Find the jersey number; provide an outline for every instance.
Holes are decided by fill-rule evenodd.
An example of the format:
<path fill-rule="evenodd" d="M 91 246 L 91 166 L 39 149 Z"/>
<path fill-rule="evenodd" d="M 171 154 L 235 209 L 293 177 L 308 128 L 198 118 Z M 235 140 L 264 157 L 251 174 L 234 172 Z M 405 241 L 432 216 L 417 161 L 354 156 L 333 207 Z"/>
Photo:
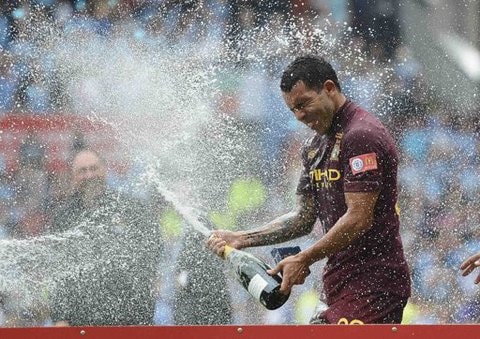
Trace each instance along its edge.
<path fill-rule="evenodd" d="M 340 318 L 337 324 L 342 325 L 364 325 L 364 322 L 360 321 L 362 320 L 354 319 L 349 322 L 348 319 L 344 318 Z"/>

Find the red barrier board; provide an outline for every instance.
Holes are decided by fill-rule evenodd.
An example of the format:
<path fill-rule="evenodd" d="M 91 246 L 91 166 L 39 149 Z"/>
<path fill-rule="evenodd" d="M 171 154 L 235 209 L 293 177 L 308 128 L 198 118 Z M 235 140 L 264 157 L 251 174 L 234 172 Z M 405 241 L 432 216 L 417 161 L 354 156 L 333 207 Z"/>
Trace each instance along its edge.
<path fill-rule="evenodd" d="M 480 338 L 480 327 L 476 325 L 337 325 L 265 326 L 250 325 L 240 326 L 163 326 L 141 327 L 73 327 L 53 328 L 49 327 L 35 328 L 0 328 L 0 338 L 5 339 L 68 339 L 72 338 L 105 339 L 193 339 L 257 339 L 268 338 L 285 339 L 289 338 L 300 339 L 405 339 L 437 339 Z"/>

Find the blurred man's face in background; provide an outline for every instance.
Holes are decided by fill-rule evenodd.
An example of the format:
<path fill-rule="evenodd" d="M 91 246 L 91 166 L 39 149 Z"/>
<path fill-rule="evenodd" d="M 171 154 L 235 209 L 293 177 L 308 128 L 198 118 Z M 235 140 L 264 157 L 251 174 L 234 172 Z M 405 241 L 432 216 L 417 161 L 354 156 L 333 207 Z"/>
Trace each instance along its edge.
<path fill-rule="evenodd" d="M 104 193 L 106 189 L 106 183 L 107 171 L 105 163 L 93 151 L 80 151 L 73 160 L 72 168 L 73 174 L 73 187 L 75 191 L 79 193 L 85 203 L 90 204 L 94 203 L 94 199 L 98 197 Z"/>

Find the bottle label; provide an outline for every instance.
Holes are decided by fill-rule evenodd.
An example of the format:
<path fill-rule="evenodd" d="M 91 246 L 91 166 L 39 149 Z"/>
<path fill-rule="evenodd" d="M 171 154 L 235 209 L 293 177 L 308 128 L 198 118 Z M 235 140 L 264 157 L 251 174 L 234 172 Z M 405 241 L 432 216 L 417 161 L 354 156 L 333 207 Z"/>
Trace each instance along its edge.
<path fill-rule="evenodd" d="M 260 300 L 261 293 L 268 284 L 268 282 L 262 278 L 259 274 L 256 274 L 251 280 L 248 286 L 248 291 L 252 296 L 258 300 Z"/>

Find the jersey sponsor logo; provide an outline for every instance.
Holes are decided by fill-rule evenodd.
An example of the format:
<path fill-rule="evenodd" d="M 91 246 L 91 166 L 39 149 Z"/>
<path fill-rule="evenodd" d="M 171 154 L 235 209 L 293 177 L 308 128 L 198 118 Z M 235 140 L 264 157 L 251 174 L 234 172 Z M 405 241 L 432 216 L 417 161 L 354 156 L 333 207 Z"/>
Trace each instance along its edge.
<path fill-rule="evenodd" d="M 368 171 L 377 169 L 378 167 L 377 162 L 376 153 L 367 153 L 369 154 L 364 154 L 350 158 L 349 161 L 350 167 L 354 175 L 360 173 Z"/>
<path fill-rule="evenodd" d="M 340 180 L 341 176 L 340 170 L 329 168 L 324 170 L 318 169 L 313 170 L 309 172 L 309 175 L 311 180 L 317 188 L 329 188 L 332 186 L 332 182 L 334 182 Z"/>

